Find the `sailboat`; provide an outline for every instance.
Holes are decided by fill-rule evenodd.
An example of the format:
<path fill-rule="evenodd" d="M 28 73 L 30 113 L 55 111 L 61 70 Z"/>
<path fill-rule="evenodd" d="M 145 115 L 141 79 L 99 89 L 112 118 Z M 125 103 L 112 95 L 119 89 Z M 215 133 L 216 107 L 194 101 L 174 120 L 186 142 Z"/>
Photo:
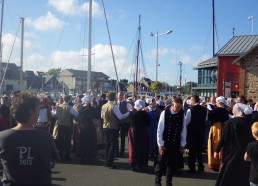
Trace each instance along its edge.
<path fill-rule="evenodd" d="M 142 61 L 139 60 L 144 58 L 142 56 L 141 39 L 141 15 L 139 15 L 139 24 L 137 30 L 137 40 L 135 50 L 135 60 L 133 70 L 133 87 L 134 87 L 133 91 L 133 95 L 134 97 L 138 97 L 144 90 L 144 85 L 143 87 L 143 91 L 141 85 L 141 84 L 139 81 L 141 74 L 141 73 L 144 74 L 142 77 L 146 76 L 146 72 L 144 63 L 143 59 Z M 142 64 L 142 72 L 141 71 L 140 67 L 141 67 Z M 146 89 L 145 91 L 147 91 Z"/>

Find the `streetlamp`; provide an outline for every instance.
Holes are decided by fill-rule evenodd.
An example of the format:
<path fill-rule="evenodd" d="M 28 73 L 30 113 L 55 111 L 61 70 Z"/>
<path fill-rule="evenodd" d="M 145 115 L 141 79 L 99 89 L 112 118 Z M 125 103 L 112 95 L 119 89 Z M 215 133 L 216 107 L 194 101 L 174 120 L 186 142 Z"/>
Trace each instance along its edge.
<path fill-rule="evenodd" d="M 253 22 L 254 16 L 250 16 L 249 15 L 248 20 L 251 20 L 252 28 L 252 36 L 253 34 L 254 27 Z"/>
<path fill-rule="evenodd" d="M 173 32 L 174 31 L 170 30 L 169 31 L 162 33 L 160 33 L 159 35 L 158 30 L 156 34 L 153 34 L 151 31 L 150 36 L 152 36 L 156 37 L 156 81 L 158 81 L 158 66 L 160 66 L 160 64 L 158 62 L 158 40 L 159 36 L 169 34 Z"/>

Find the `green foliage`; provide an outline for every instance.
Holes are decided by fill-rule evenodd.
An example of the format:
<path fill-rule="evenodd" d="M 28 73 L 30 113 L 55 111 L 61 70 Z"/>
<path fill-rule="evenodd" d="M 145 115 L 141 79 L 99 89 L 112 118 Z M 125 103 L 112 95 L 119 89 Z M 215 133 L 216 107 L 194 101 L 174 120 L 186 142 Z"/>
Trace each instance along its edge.
<path fill-rule="evenodd" d="M 163 88 L 163 87 L 162 83 L 157 81 L 153 81 L 151 84 L 150 89 L 155 93 L 160 93 Z"/>
<path fill-rule="evenodd" d="M 190 82 L 192 81 L 188 82 L 187 82 L 184 87 L 185 93 L 185 94 L 189 94 L 187 95 L 192 94 L 192 87 L 197 87 L 197 83 L 195 82 Z"/>
<path fill-rule="evenodd" d="M 60 74 L 61 70 L 61 67 L 57 68 L 49 69 L 47 73 L 49 75 L 54 75 L 56 77 Z"/>

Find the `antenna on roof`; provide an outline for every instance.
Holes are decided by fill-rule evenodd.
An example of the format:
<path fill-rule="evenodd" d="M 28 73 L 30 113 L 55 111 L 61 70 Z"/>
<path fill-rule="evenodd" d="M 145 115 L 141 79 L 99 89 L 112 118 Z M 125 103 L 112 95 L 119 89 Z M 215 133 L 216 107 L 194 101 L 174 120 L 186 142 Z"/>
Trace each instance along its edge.
<path fill-rule="evenodd" d="M 235 27 L 233 27 L 233 38 L 235 34 Z"/>

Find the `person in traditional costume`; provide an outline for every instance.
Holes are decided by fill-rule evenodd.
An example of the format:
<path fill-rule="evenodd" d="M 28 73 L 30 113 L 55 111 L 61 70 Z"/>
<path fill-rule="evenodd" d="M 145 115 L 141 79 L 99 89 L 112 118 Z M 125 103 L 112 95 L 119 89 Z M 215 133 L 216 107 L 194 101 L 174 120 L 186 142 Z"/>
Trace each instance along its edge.
<path fill-rule="evenodd" d="M 108 102 L 102 106 L 101 115 L 101 116 L 103 120 L 103 130 L 105 138 L 106 145 L 105 146 L 105 162 L 104 167 L 117 168 L 114 164 L 114 156 L 115 150 L 117 146 L 118 132 L 118 126 L 119 120 L 123 119 L 129 116 L 129 112 L 122 114 L 121 113 L 118 107 L 115 102 L 116 95 L 113 91 L 109 91 L 107 95 L 107 98 Z"/>
<path fill-rule="evenodd" d="M 125 148 L 125 140 L 127 133 L 128 135 L 129 123 L 129 117 L 126 118 L 119 121 L 119 123 L 118 128 L 119 126 L 120 143 L 120 145 L 118 141 L 117 144 L 116 155 L 122 158 L 124 156 Z M 124 100 L 124 97 L 123 92 L 118 92 L 117 97 L 117 104 L 120 111 L 123 114 L 130 111 L 131 107 L 129 103 Z M 120 147 L 119 149 L 119 145 Z M 120 149 L 120 151 L 118 150 Z"/>
<path fill-rule="evenodd" d="M 181 98 L 175 98 L 173 104 L 170 108 L 162 112 L 159 120 L 157 134 L 157 140 L 159 148 L 159 154 L 157 159 L 157 163 L 155 167 L 155 186 L 161 186 L 161 179 L 163 172 L 166 172 L 166 186 L 172 186 L 172 176 L 175 170 L 179 168 L 183 168 L 183 154 L 184 148 L 186 144 L 186 124 L 184 114 L 182 107 L 183 106 L 183 102 Z"/>
<path fill-rule="evenodd" d="M 215 151 L 219 140 L 222 134 L 225 124 L 225 122 L 229 119 L 229 115 L 228 112 L 225 107 L 226 105 L 226 101 L 224 97 L 222 96 L 216 98 L 216 108 L 215 106 L 214 110 L 210 111 L 210 121 L 211 127 L 209 132 L 208 143 L 208 168 L 215 170 L 213 171 L 218 171 L 220 166 L 220 160 L 218 159 L 214 159 L 213 155 Z"/>
<path fill-rule="evenodd" d="M 135 171 L 137 166 L 140 171 L 142 171 L 144 167 L 148 166 L 148 153 L 149 155 L 148 140 L 147 131 L 146 127 L 150 125 L 150 118 L 148 114 L 144 111 L 142 110 L 143 106 L 139 100 L 138 99 L 135 103 L 134 108 L 131 115 L 131 125 L 128 132 L 128 142 L 129 162 L 132 171 Z"/>
<path fill-rule="evenodd" d="M 64 102 L 61 104 L 57 105 L 56 110 L 52 110 L 52 115 L 57 117 L 57 120 L 55 124 L 53 132 L 53 136 L 56 141 L 57 146 L 61 159 L 65 161 L 69 161 L 70 159 L 71 142 L 72 126 L 72 117 L 78 117 L 79 113 L 71 106 L 69 104 L 71 101 L 71 97 L 65 94 L 64 98 Z"/>
<path fill-rule="evenodd" d="M 49 106 L 47 101 L 48 101 L 46 97 L 42 97 L 40 98 L 39 109 L 39 117 L 37 123 L 33 126 L 36 128 L 42 130 L 49 131 L 50 127 L 51 113 L 51 108 Z"/>
<path fill-rule="evenodd" d="M 79 139 L 79 152 L 81 160 L 81 163 L 91 163 L 96 157 L 97 148 L 96 129 L 92 119 L 97 118 L 97 112 L 94 107 L 91 106 L 92 99 L 91 96 L 86 95 L 80 100 L 82 101 L 82 105 L 79 110 L 79 126 L 80 130 Z"/>
<path fill-rule="evenodd" d="M 213 158 L 218 159 L 220 154 L 220 157 L 222 157 L 222 163 L 221 167 L 220 172 L 216 181 L 216 186 L 225 186 L 234 185 L 245 186 L 249 186 L 249 182 L 250 162 L 246 162 L 243 157 L 244 157 L 248 143 L 254 140 L 250 129 L 253 122 L 251 117 L 246 117 L 252 113 L 252 108 L 242 103 L 236 103 L 233 108 L 234 117 L 226 122 L 224 130 L 217 146 L 216 151 Z"/>
<path fill-rule="evenodd" d="M 211 121 L 211 114 L 214 110 L 216 107 L 216 98 L 215 96 L 211 96 L 210 98 L 210 102 L 205 105 L 207 105 L 206 108 L 207 106 L 208 115 L 208 119 L 205 123 L 205 132 L 204 137 L 203 148 L 203 152 L 207 152 L 208 146 L 209 130 L 210 132 L 211 123 L 213 123 L 213 121 Z"/>
<path fill-rule="evenodd" d="M 200 105 L 200 99 L 198 95 L 193 95 L 191 99 L 192 107 L 188 109 L 186 114 L 187 134 L 187 147 L 189 148 L 188 161 L 189 172 L 194 174 L 195 172 L 196 174 L 196 167 L 195 163 L 197 159 L 198 162 L 198 171 L 204 171 L 203 159 L 202 154 L 203 145 L 203 141 L 205 130 L 205 123 L 207 119 L 207 109 L 204 107 Z"/>
<path fill-rule="evenodd" d="M 157 106 L 155 98 L 151 98 L 153 99 L 147 99 L 147 103 L 150 105 L 144 108 L 145 109 L 143 110 L 147 112 L 150 118 L 150 126 L 148 127 L 147 128 L 149 143 L 149 156 L 153 158 L 155 158 L 156 157 L 158 152 L 157 137 L 157 131 L 159 119 L 161 111 Z"/>
<path fill-rule="evenodd" d="M 74 117 L 73 118 L 73 133 L 72 135 L 73 139 L 72 137 L 73 142 L 72 151 L 76 153 L 75 154 L 79 156 L 80 154 L 80 150 L 79 145 L 80 147 L 80 141 L 79 143 L 80 139 L 79 140 L 80 131 L 79 122 L 78 118 Z M 75 111 L 79 112 L 79 111 L 82 106 L 82 98 L 85 97 L 81 94 L 79 95 L 77 95 L 75 99 L 75 103 L 74 103 L 73 107 Z"/>

